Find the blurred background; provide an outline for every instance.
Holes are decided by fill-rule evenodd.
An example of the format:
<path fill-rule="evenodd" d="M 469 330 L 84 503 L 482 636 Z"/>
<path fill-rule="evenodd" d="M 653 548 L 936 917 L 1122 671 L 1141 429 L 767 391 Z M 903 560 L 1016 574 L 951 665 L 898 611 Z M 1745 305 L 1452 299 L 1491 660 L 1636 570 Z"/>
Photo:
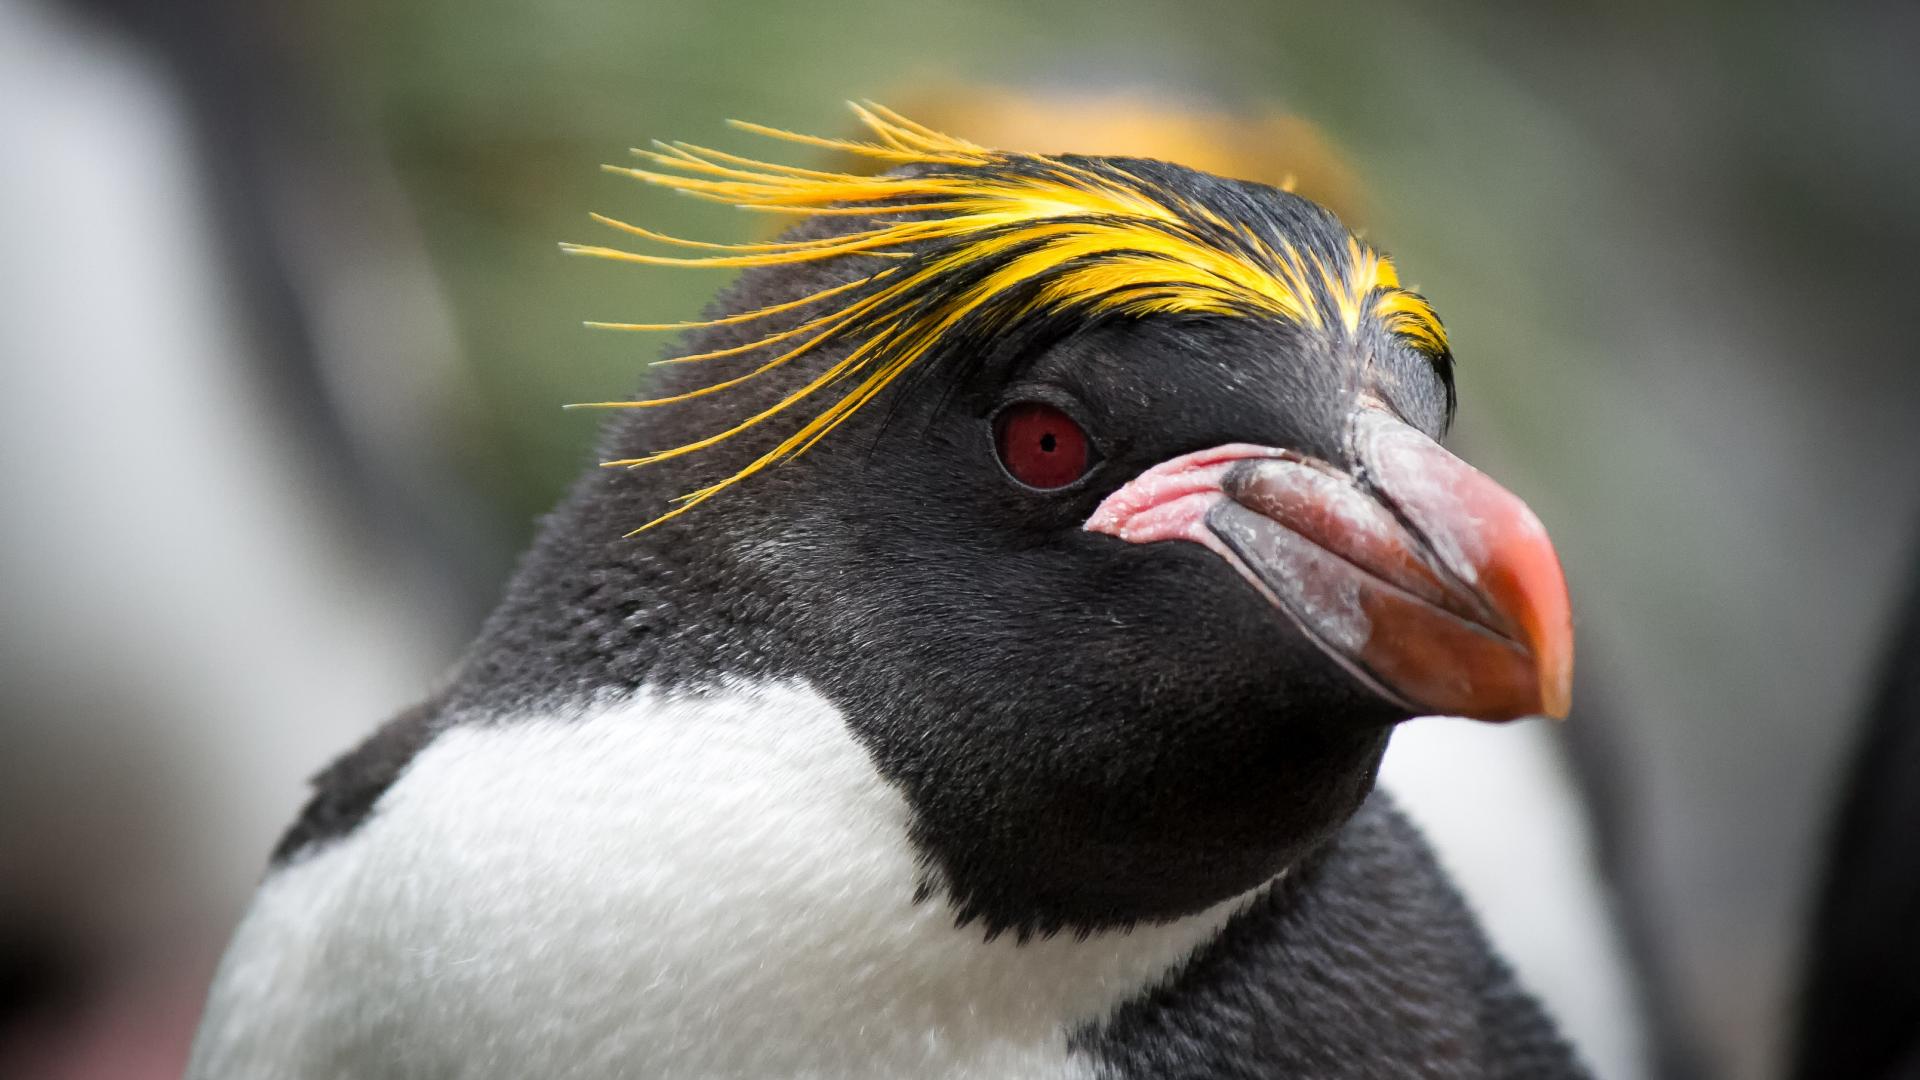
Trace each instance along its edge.
<path fill-rule="evenodd" d="M 1705 1 L 1558 12 L 1532 4 L 1305 5 L 1271 0 L 721 3 L 590 0 L 0 0 L 0 598 L 0 1075 L 54 1079 L 176 1076 L 217 954 L 312 772 L 383 719 L 429 691 L 476 627 L 538 516 L 589 458 L 596 419 L 560 405 L 631 394 L 664 340 L 584 330 L 580 321 L 691 318 L 724 276 L 564 259 L 557 240 L 604 241 L 589 209 L 706 239 L 744 239 L 761 220 L 656 192 L 597 169 L 654 136 L 761 153 L 727 116 L 825 134 L 853 133 L 842 99 L 871 97 L 972 140 L 1038 149 L 1150 153 L 1272 183 L 1288 177 L 1361 227 L 1438 306 L 1456 346 L 1462 402 L 1454 443 L 1532 504 L 1554 532 L 1571 577 L 1583 646 L 1575 721 L 1558 734 L 1592 794 L 1599 849 L 1645 970 L 1667 1074 L 1761 1079 L 1782 1075 L 1801 941 L 1839 776 L 1876 677 L 1920 533 L 1920 360 L 1913 345 L 1914 245 L 1920 238 L 1920 8 L 1905 3 L 1762 7 Z"/>

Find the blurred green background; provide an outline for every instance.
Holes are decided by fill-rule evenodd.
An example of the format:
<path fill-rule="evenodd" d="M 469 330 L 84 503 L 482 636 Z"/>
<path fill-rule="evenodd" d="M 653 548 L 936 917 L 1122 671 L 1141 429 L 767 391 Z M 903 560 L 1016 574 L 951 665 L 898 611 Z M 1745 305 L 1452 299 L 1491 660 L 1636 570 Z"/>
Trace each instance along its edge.
<path fill-rule="evenodd" d="M 35 607 L 21 600 L 8 625 L 13 768 L 29 780 L 0 801 L 13 820 L 42 821 L 55 805 L 100 804 L 53 855 L 18 839 L 5 864 L 13 932 L 30 971 L 73 966 L 76 986 L 111 985 L 126 957 L 170 937 L 180 982 L 202 978 L 274 834 L 300 797 L 298 778 L 428 686 L 471 631 L 537 516 L 590 460 L 596 417 L 560 407 L 631 394 L 667 341 L 589 329 L 581 321 L 692 318 L 726 276 L 716 271 L 656 270 L 562 256 L 558 241 L 609 242 L 590 209 L 700 239 L 743 239 L 765 223 L 597 169 L 654 137 L 787 155 L 721 125 L 729 116 L 823 134 L 850 133 L 847 98 L 899 105 L 971 86 L 1060 98 L 1126 94 L 1198 110 L 1261 116 L 1280 109 L 1310 121 L 1356 177 L 1368 235 L 1392 253 L 1445 319 L 1456 347 L 1461 401 L 1456 443 L 1523 495 L 1555 532 L 1573 583 L 1583 650 L 1572 737 L 1606 777 L 1603 811 L 1624 902 L 1645 928 L 1652 972 L 1708 1075 L 1774 1076 L 1785 1036 L 1797 936 L 1840 756 L 1920 521 L 1920 365 L 1914 363 L 1908 300 L 1920 230 L 1919 19 L 1911 5 L 1621 4 L 1582 11 L 1534 4 L 9 0 L 0 21 L 3 132 L 39 151 L 33 175 L 8 182 L 7 234 L 23 238 L 4 254 L 9 407 L 47 422 L 3 445 L 12 526 L 1 579 L 80 623 L 134 606 L 109 601 L 92 549 L 52 541 L 63 530 L 97 536 L 113 511 L 67 449 L 167 418 L 88 411 L 76 393 L 155 376 L 172 321 L 142 317 L 142 303 L 180 307 L 148 285 L 201 274 L 220 349 L 182 349 L 182 365 L 217 358 L 240 407 L 156 429 L 141 452 L 165 461 L 185 441 L 244 414 L 302 533 L 339 558 L 240 542 L 225 562 L 155 562 L 174 577 L 168 609 L 115 658 L 195 639 L 193 615 L 228 603 L 274 605 L 258 639 L 309 634 L 258 700 L 300 697 L 315 720 L 236 700 L 209 705 L 205 688 L 233 666 L 277 672 L 231 646 L 93 672 L 106 689 L 81 701 L 69 684 L 34 677 L 69 639 L 34 631 Z M 244 488 L 178 469 L 179 494 L 159 499 L 148 529 L 220 527 L 216 507 L 249 501 Z M 108 233 L 91 206 L 181 217 L 168 237 Z M 79 895 L 160 881 L 164 905 L 71 903 Z M 239 563 L 318 576 L 282 598 L 274 585 L 241 588 Z M 122 279 L 101 269 L 138 244 L 152 276 Z M 156 737 L 166 707 L 206 719 Z M 115 573 L 137 583 L 139 551 L 115 550 Z M 190 1019 L 156 1023 L 160 1058 Z M 37 943 L 111 941 L 76 958 Z"/>

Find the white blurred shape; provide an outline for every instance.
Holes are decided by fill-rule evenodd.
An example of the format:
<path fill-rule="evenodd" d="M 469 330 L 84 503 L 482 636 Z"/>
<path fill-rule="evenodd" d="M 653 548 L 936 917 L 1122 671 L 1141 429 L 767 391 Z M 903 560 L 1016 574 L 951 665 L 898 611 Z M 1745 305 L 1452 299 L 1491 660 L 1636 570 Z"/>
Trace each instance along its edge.
<path fill-rule="evenodd" d="M 1498 951 L 1513 965 L 1523 985 L 1538 995 L 1600 1080 L 1637 1080 L 1650 1074 L 1645 1036 L 1622 939 L 1598 872 L 1590 824 L 1560 752 L 1543 721 L 1495 725 L 1438 716 L 1405 723 L 1394 734 L 1379 779 L 1426 834 L 1442 862 L 1479 916 Z"/>
<path fill-rule="evenodd" d="M 98 918 L 142 923 L 200 911 L 222 920 L 235 914 L 303 794 L 305 778 L 384 717 L 423 695 L 443 655 L 445 630 L 364 539 L 345 529 L 316 468 L 259 391 L 263 366 L 234 304 L 178 93 L 141 55 L 37 5 L 0 2 L 0 134 L 13 164 L 0 179 L 0 353 L 5 365 L 0 407 L 0 583 L 8 607 L 0 670 L 55 702 L 104 701 L 116 706 L 72 715 L 36 710 L 7 718 L 9 745 L 36 747 L 46 760 L 12 763 L 23 774 L 40 773 L 32 791 L 0 797 L 23 833 L 69 806 L 104 800 L 128 830 L 162 837 L 149 851 L 101 851 L 77 903 L 103 905 Z M 167 821 L 152 822 L 98 778 L 131 771 L 157 790 Z"/>

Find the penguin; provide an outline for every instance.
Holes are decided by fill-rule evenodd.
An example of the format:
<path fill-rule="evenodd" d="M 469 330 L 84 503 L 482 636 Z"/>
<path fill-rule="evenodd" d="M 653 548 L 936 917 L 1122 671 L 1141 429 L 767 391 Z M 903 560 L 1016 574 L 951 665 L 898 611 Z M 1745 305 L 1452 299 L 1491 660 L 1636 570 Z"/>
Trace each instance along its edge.
<path fill-rule="evenodd" d="M 1914 560 L 1870 694 L 1862 709 L 1851 751 L 1839 778 L 1825 846 L 1825 864 L 1817 879 L 1803 936 L 1800 983 L 1795 1004 L 1796 1035 L 1784 1072 L 1795 1080 L 1818 1080 L 1825 1077 L 1905 1078 L 1920 1076 L 1920 935 L 1915 929 L 1920 912 L 1920 861 L 1914 857 L 1913 839 L 1920 824 L 1920 560 Z"/>
<path fill-rule="evenodd" d="M 826 140 L 742 123 L 750 131 L 880 160 L 875 176 L 832 172 L 663 143 L 631 175 L 699 197 L 803 218 L 783 239 L 729 246 L 679 239 L 606 217 L 629 236 L 696 255 L 577 245 L 575 253 L 643 264 L 745 268 L 699 321 L 616 326 L 687 333 L 642 400 L 610 403 L 601 456 L 551 514 L 455 674 L 320 774 L 217 971 L 187 1073 L 190 1080 L 450 1077 L 1585 1077 L 1551 1017 L 1520 987 L 1419 835 L 1373 782 L 1394 727 L 1430 713 L 1499 721 L 1568 711 L 1573 628 L 1560 562 L 1541 524 L 1519 499 L 1439 445 L 1455 407 L 1450 345 L 1434 308 L 1329 212 L 1289 192 L 1151 160 L 996 152 L 864 104 L 871 140 Z"/>

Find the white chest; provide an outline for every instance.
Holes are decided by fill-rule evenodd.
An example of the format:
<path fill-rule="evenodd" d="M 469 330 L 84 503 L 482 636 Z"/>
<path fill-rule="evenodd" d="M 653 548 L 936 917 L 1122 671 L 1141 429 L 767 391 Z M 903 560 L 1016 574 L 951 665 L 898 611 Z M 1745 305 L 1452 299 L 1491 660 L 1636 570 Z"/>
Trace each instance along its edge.
<path fill-rule="evenodd" d="M 1080 940 L 983 941 L 978 928 L 957 928 L 943 904 L 912 902 L 917 867 L 903 797 L 880 778 L 833 708 L 813 692 L 789 685 L 678 699 L 643 695 L 578 716 L 453 729 L 428 747 L 355 834 L 270 878 L 237 936 L 217 982 L 189 1076 L 200 1078 L 895 1076 L 1022 1077 L 1087 1075 L 1092 1064 L 1068 1054 L 1067 1035 L 1163 977 L 1227 920 L 1230 904 L 1176 923 Z"/>

